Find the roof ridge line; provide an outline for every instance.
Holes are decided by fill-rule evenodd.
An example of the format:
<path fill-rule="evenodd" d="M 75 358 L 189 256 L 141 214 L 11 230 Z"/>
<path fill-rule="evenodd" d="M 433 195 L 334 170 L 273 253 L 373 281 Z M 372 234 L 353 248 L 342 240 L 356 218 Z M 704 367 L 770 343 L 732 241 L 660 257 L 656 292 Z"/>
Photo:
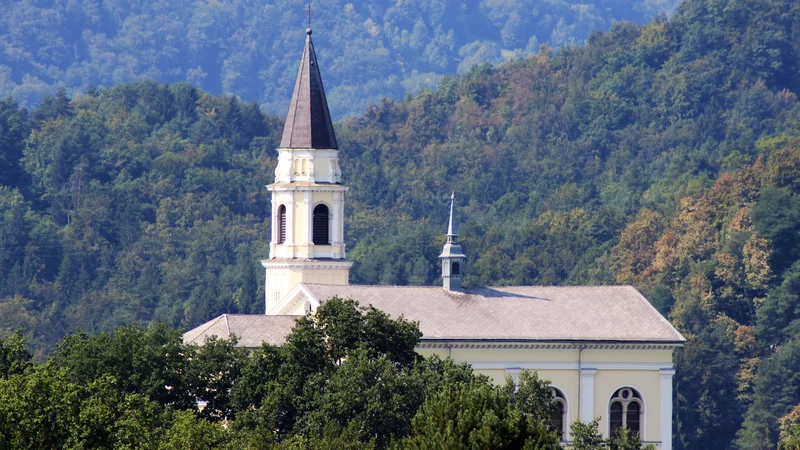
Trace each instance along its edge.
<path fill-rule="evenodd" d="M 201 330 L 196 337 L 189 342 L 187 343 L 189 344 L 193 343 L 197 338 L 201 336 L 210 328 L 219 321 L 222 316 L 219 316 L 214 319 L 206 323 L 206 327 Z M 188 330 L 191 331 L 193 330 Z"/>

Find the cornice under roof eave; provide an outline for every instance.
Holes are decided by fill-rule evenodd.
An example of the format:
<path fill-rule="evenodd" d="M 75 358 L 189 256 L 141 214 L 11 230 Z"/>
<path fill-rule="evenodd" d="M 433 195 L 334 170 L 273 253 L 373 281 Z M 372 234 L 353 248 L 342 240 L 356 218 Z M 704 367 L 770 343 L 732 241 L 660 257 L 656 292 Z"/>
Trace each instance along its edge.
<path fill-rule="evenodd" d="M 417 345 L 417 348 L 433 348 L 492 349 L 561 349 L 568 350 L 591 349 L 614 349 L 637 350 L 670 350 L 684 346 L 683 341 L 573 341 L 560 341 L 505 339 L 451 339 L 435 338 L 427 339 L 423 337 Z"/>

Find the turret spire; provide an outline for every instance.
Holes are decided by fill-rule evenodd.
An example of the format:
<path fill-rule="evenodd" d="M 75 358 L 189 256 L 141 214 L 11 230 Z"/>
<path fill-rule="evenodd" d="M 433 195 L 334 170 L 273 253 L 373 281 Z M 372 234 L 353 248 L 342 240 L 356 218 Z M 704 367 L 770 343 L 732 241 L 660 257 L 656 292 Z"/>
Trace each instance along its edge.
<path fill-rule="evenodd" d="M 306 31 L 307 38 L 296 80 L 284 128 L 280 148 L 338 149 L 315 52 L 311 36 L 312 32 L 310 25 L 310 5 L 309 7 L 309 27 Z"/>
<path fill-rule="evenodd" d="M 454 192 L 451 195 L 451 200 L 449 220 L 447 234 L 447 240 L 439 257 L 442 261 L 442 271 L 443 287 L 449 291 L 459 291 L 461 286 L 462 267 L 463 261 L 466 257 L 463 252 L 461 246 L 456 242 L 457 230 L 454 209 L 455 197 Z"/>
<path fill-rule="evenodd" d="M 453 192 L 451 195 L 451 200 L 449 222 L 447 234 L 447 243 L 455 242 L 455 238 L 458 234 L 457 232 L 457 228 L 454 215 L 454 201 L 455 197 Z"/>

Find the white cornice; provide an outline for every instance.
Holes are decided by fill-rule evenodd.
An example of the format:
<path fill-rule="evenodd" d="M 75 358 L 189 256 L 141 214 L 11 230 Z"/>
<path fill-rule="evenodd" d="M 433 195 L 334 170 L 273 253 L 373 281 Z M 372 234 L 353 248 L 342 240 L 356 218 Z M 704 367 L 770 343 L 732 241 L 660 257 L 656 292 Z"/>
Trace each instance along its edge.
<path fill-rule="evenodd" d="M 312 260 L 273 260 L 267 259 L 261 261 L 262 267 L 269 269 L 292 269 L 315 270 L 335 270 L 348 269 L 353 265 L 353 261 L 342 260 L 338 261 L 332 260 L 328 261 Z"/>
<path fill-rule="evenodd" d="M 349 187 L 337 184 L 325 184 L 302 182 L 293 182 L 289 183 L 277 183 L 266 186 L 269 192 L 277 191 L 284 192 L 345 192 L 349 190 Z"/>
<path fill-rule="evenodd" d="M 539 341 L 535 342 L 494 340 L 490 339 L 479 341 L 457 341 L 445 339 L 426 339 L 424 335 L 417 348 L 478 349 L 538 349 L 577 350 L 582 349 L 591 350 L 672 350 L 683 345 L 678 343 L 667 343 L 645 342 L 638 343 L 628 342 L 593 342 L 589 341 L 575 342 L 567 342 Z"/>
<path fill-rule="evenodd" d="M 290 148 L 282 147 L 277 149 L 277 153 L 290 153 L 294 156 L 299 157 L 319 156 L 320 157 L 335 157 L 339 154 L 339 150 L 333 149 L 322 149 L 300 148 Z"/>
<path fill-rule="evenodd" d="M 521 362 L 467 361 L 475 370 L 490 370 L 494 369 L 503 370 L 527 369 L 528 370 L 578 370 L 579 368 L 584 371 L 589 370 L 632 370 L 655 371 L 673 370 L 672 363 L 630 362 L 621 363 L 619 362 L 586 362 L 582 363 L 580 368 L 578 362 Z"/>

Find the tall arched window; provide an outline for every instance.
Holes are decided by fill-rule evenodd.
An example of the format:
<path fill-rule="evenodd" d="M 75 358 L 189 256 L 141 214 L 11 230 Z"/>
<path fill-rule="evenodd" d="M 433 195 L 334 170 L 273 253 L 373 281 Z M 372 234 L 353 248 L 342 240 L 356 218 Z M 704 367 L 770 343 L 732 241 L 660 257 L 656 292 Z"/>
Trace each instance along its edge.
<path fill-rule="evenodd" d="M 452 267 L 452 274 L 455 275 L 460 275 L 460 263 L 458 262 L 453 262 Z"/>
<path fill-rule="evenodd" d="M 313 211 L 313 230 L 312 232 L 313 244 L 318 245 L 330 245 L 329 228 L 329 211 L 327 205 L 321 204 L 315 207 Z"/>
<path fill-rule="evenodd" d="M 277 216 L 278 222 L 278 244 L 283 244 L 286 240 L 286 209 L 285 205 L 280 205 L 278 209 L 278 218 Z"/>
<path fill-rule="evenodd" d="M 641 437 L 641 425 L 644 412 L 644 407 L 641 396 L 635 389 L 628 387 L 617 389 L 610 401 L 609 411 L 610 425 L 610 436 L 615 435 L 617 430 L 622 427 L 627 428 Z"/>
<path fill-rule="evenodd" d="M 556 430 L 560 440 L 564 440 L 565 425 L 567 422 L 567 411 L 566 398 L 563 393 L 558 388 L 551 387 L 552 399 L 555 406 L 551 413 L 550 422 L 552 428 Z"/>

